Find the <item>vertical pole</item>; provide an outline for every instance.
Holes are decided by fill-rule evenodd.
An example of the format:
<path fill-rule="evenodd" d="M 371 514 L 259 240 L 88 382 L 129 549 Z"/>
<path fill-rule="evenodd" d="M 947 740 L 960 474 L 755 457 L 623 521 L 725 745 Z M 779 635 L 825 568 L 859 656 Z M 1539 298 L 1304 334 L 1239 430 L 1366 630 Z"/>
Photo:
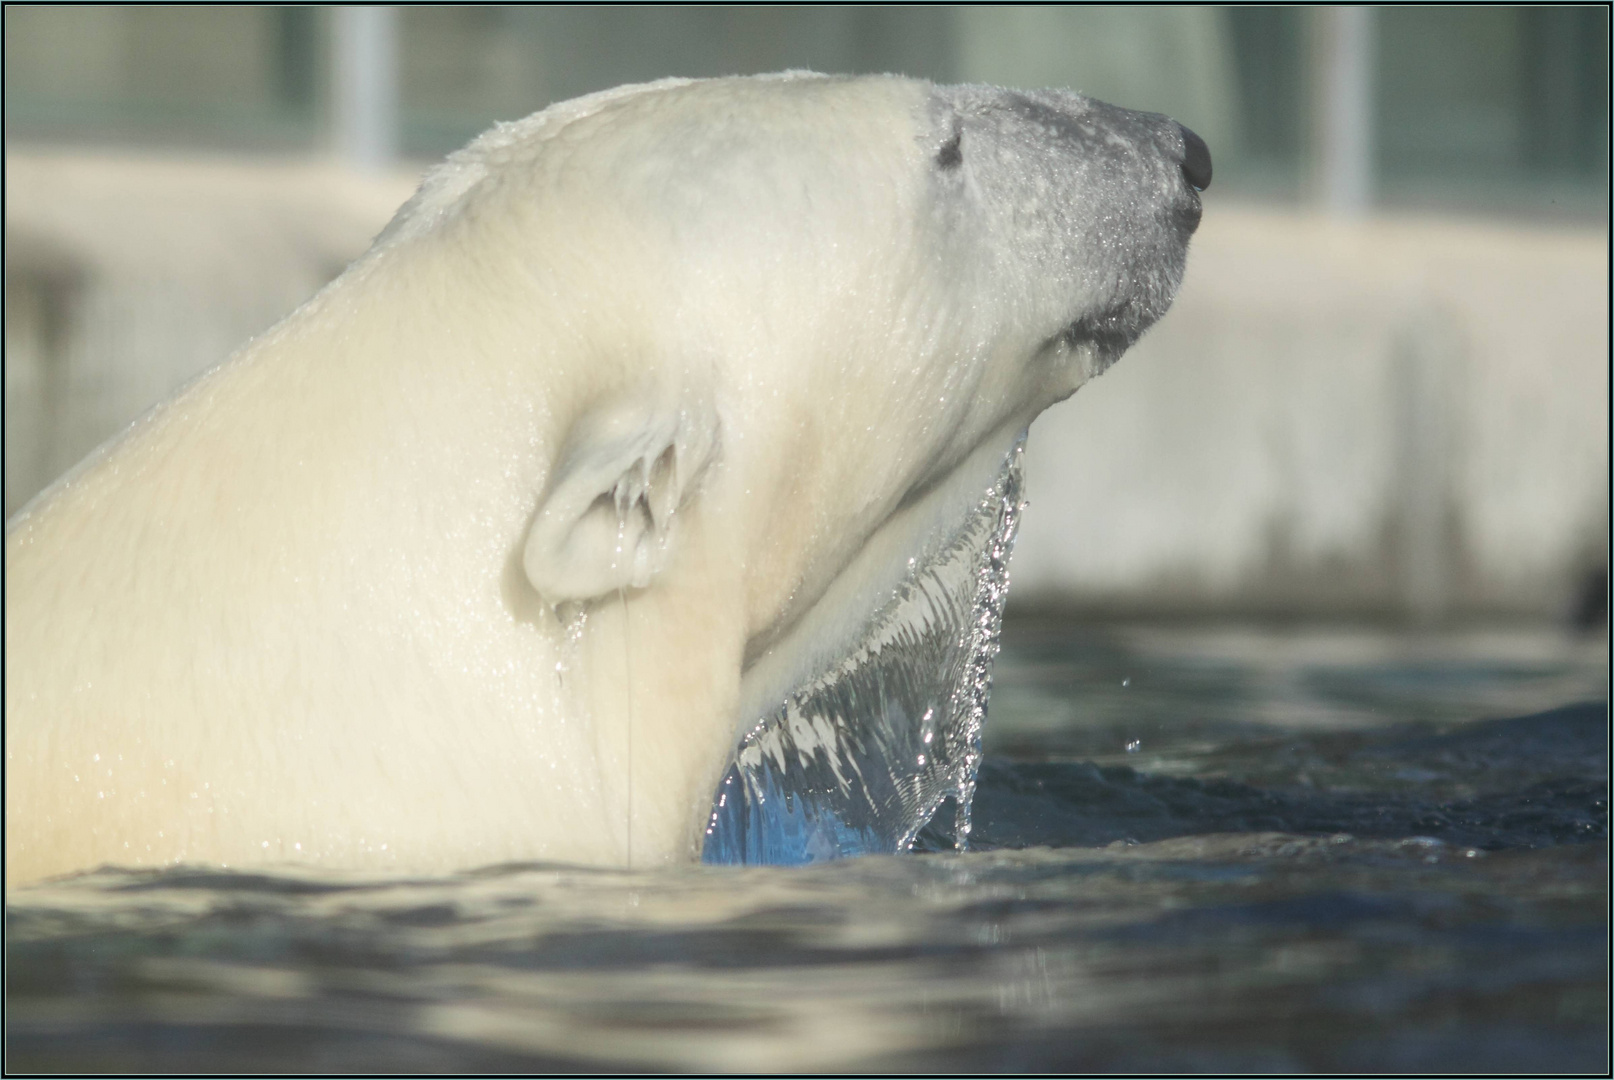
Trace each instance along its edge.
<path fill-rule="evenodd" d="M 1455 441 L 1453 399 L 1462 357 L 1462 343 L 1457 329 L 1438 311 L 1428 309 L 1412 317 L 1398 329 L 1395 344 L 1397 354 L 1394 368 L 1397 420 L 1400 551 L 1400 582 L 1405 612 L 1416 625 L 1435 624 L 1447 615 L 1452 601 L 1455 538 L 1451 513 Z"/>
<path fill-rule="evenodd" d="M 1319 199 L 1325 212 L 1342 217 L 1360 217 L 1370 209 L 1374 199 L 1375 153 L 1374 98 L 1376 10 L 1366 6 L 1317 7 L 1316 183 Z"/>
<path fill-rule="evenodd" d="M 383 6 L 341 6 L 334 9 L 333 88 L 335 150 L 338 156 L 352 167 L 375 173 L 389 168 L 398 154 L 398 16 L 396 8 Z"/>

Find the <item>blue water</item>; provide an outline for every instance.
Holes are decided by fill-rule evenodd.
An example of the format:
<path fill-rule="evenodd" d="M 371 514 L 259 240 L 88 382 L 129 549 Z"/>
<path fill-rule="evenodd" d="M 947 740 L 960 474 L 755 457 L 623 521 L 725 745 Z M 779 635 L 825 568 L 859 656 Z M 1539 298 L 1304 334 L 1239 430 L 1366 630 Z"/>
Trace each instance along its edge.
<path fill-rule="evenodd" d="M 696 865 L 654 872 L 521 864 L 429 879 L 327 873 L 105 870 L 9 894 L 6 917 L 6 1065 L 10 1071 L 604 1071 L 1606 1072 L 1608 1068 L 1608 645 L 1540 626 L 1410 634 L 1359 628 L 1108 625 L 1007 619 L 976 782 L 969 853 L 958 853 L 946 808 L 915 839 L 916 855 L 849 857 L 798 867 Z"/>

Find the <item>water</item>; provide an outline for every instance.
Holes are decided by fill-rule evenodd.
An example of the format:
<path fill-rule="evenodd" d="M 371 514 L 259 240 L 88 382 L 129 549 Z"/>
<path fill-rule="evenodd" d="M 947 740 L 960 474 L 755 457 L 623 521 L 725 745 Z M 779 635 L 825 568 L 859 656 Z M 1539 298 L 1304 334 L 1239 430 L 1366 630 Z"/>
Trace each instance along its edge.
<path fill-rule="evenodd" d="M 8 896 L 6 1063 L 10 1071 L 476 1071 L 512 1070 L 1605 1072 L 1608 1067 L 1607 639 L 1578 640 L 1549 627 L 1407 634 L 1332 628 L 1089 626 L 1006 619 L 974 803 L 970 850 L 845 858 L 798 867 L 699 865 L 661 871 L 604 871 L 526 864 L 432 879 L 336 874 L 105 870 Z"/>
<path fill-rule="evenodd" d="M 965 851 L 971 829 L 970 809 L 981 759 L 981 740 L 1008 583 L 1008 561 L 1021 508 L 1022 434 L 981 503 L 929 559 L 910 561 L 909 573 L 859 636 L 862 645 L 757 722 L 741 741 L 733 764 L 719 785 L 703 850 L 705 864 L 796 865 L 853 855 L 908 852 L 945 801 L 952 799 L 951 846 Z"/>

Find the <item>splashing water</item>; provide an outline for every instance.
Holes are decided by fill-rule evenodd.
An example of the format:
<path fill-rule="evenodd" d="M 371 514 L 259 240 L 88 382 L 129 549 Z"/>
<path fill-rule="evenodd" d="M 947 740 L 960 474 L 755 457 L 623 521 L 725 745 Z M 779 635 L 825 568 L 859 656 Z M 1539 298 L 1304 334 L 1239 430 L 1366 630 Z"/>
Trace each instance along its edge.
<path fill-rule="evenodd" d="M 1008 585 L 1008 562 L 1020 513 L 1022 433 L 981 502 L 930 558 L 911 563 L 908 574 L 871 618 L 856 650 L 762 718 L 740 742 L 732 764 L 718 788 L 704 844 L 703 862 L 719 864 L 801 864 L 852 855 L 909 851 L 948 798 L 954 800 L 953 846 L 967 850 L 971 803 L 981 759 L 981 739 Z"/>

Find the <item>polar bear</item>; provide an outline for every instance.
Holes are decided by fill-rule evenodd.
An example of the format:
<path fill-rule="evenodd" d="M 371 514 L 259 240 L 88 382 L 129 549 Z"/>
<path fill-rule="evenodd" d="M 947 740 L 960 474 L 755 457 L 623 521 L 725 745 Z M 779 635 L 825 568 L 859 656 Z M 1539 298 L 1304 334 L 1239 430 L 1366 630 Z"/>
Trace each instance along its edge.
<path fill-rule="evenodd" d="M 1100 372 L 1166 310 L 1180 281 L 1211 163 L 1203 142 L 1174 122 L 1074 95 L 793 73 L 619 87 L 495 127 L 431 172 L 366 254 L 311 301 L 113 440 L 8 522 L 6 542 L 6 868 L 11 885 L 97 865 L 281 862 L 439 872 L 511 859 L 646 865 L 696 858 L 712 794 L 740 730 L 851 631 L 921 538 L 975 504 L 1016 437 L 1038 413 Z"/>

